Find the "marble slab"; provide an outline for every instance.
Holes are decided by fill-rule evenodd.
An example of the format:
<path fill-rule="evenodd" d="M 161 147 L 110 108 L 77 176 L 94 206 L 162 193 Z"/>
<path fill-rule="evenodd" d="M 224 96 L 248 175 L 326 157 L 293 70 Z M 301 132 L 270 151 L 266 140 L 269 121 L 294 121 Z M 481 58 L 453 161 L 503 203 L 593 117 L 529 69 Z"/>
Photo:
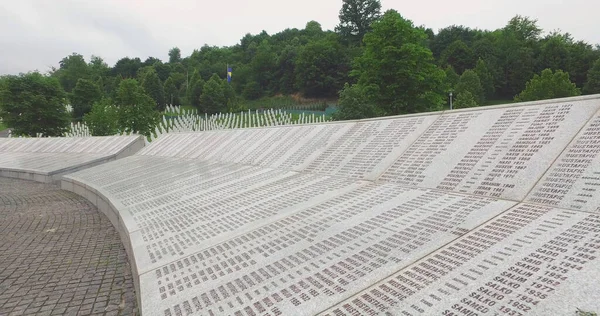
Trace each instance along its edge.
<path fill-rule="evenodd" d="M 529 106 L 481 109 L 446 113 L 438 120 L 411 146 L 410 146 L 379 179 L 409 186 L 424 187 L 522 201 L 552 163 L 589 119 L 600 107 L 599 99 L 552 103 Z"/>
<path fill-rule="evenodd" d="M 546 204 L 570 209 L 600 213 L 600 111 L 588 123 L 549 169 L 541 180 L 527 197 L 527 202 Z"/>
<path fill-rule="evenodd" d="M 600 261 L 598 257 L 600 250 L 600 215 L 528 204 L 520 204 L 498 217 L 376 284 L 324 311 L 322 315 L 550 315 L 575 315 L 578 310 L 596 312 L 600 311 Z"/>
<path fill-rule="evenodd" d="M 141 274 L 140 278 L 143 312 L 155 310 L 165 311 L 165 315 L 174 315 L 190 307 L 193 314 L 264 314 L 268 311 L 274 314 L 293 315 L 311 315 L 363 289 L 365 285 L 378 281 L 382 275 L 391 274 L 513 206 L 514 202 L 420 189 L 410 189 L 391 184 L 370 184 L 356 189 L 290 215 L 222 241 L 205 246 L 202 250 Z"/>
<path fill-rule="evenodd" d="M 71 172 L 98 165 L 113 160 L 132 155 L 145 145 L 142 138 L 138 136 L 115 136 L 113 137 L 52 138 L 0 138 L 0 176 L 18 178 L 43 182 L 59 181 L 62 175 Z"/>

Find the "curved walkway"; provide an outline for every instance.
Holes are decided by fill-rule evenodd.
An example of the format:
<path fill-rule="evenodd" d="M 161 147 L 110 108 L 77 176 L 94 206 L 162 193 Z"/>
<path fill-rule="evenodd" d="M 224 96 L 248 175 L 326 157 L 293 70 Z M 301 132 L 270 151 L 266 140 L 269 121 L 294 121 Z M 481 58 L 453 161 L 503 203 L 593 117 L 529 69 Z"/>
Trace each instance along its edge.
<path fill-rule="evenodd" d="M 60 189 L 56 186 L 30 181 L 0 178 L 0 315 L 136 315 L 134 287 L 126 255 L 118 234 L 107 218 L 84 198 Z"/>

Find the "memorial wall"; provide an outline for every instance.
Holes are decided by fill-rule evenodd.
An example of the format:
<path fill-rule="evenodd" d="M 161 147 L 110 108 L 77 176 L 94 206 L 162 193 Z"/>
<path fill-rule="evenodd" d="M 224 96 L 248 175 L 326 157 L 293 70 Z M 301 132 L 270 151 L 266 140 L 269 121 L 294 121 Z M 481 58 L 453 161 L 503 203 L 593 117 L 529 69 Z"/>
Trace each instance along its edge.
<path fill-rule="evenodd" d="M 105 137 L 80 137 L 74 138 L 68 137 L 46 138 L 0 138 L 0 176 L 25 179 L 48 183 L 55 181 L 60 181 L 60 177 L 64 174 L 84 168 L 91 167 L 109 161 L 132 155 L 144 146 L 144 139 L 139 136 L 109 136 Z"/>
<path fill-rule="evenodd" d="M 365 120 L 308 125 L 172 134 L 163 136 L 133 156 L 63 176 L 62 187 L 85 196 L 110 218 L 120 232 L 132 264 L 142 315 L 430 315 L 573 315 L 578 309 L 600 312 L 600 196 L 600 95 L 530 103 Z"/>

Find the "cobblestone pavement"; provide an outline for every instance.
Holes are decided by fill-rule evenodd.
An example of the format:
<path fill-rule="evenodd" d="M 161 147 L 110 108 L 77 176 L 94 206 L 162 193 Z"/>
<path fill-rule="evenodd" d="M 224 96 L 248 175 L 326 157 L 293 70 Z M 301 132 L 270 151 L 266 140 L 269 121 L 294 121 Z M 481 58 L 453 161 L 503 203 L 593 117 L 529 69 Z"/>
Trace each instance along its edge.
<path fill-rule="evenodd" d="M 136 313 L 133 282 L 125 251 L 118 234 L 107 218 L 85 199 L 72 193 L 60 190 L 57 186 L 28 181 L 0 177 L 0 315 L 132 315 Z"/>

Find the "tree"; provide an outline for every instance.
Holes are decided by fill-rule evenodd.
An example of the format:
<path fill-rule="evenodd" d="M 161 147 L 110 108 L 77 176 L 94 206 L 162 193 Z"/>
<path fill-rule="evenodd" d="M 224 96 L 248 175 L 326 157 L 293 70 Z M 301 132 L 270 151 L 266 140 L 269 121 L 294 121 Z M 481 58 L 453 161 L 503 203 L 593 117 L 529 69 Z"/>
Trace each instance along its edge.
<path fill-rule="evenodd" d="M 380 18 L 381 14 L 381 4 L 379 0 L 343 0 L 343 5 L 339 12 L 339 25 L 335 27 L 335 31 L 339 33 L 342 39 L 349 43 L 356 44 L 360 44 L 365 34 L 370 31 L 373 22 Z"/>
<path fill-rule="evenodd" d="M 106 77 L 109 75 L 110 69 L 107 64 L 106 64 L 102 58 L 94 55 L 92 55 L 90 61 L 88 65 L 89 70 L 91 74 L 91 79 L 95 80 L 97 82 L 102 81 L 104 77 Z M 98 86 L 101 88 L 103 87 Z"/>
<path fill-rule="evenodd" d="M 459 40 L 466 44 L 469 48 L 479 32 L 464 26 L 453 25 L 448 27 L 439 30 L 437 35 L 434 36 L 431 42 L 430 47 L 435 57 L 439 58 L 442 52 L 455 41 Z"/>
<path fill-rule="evenodd" d="M 112 104 L 112 100 L 108 99 L 102 99 L 101 101 L 94 103 L 90 112 L 84 115 L 83 120 L 90 130 L 90 133 L 94 136 L 108 136 L 118 134 L 119 130 L 119 110 L 116 106 Z"/>
<path fill-rule="evenodd" d="M 77 120 L 81 120 L 85 114 L 91 110 L 94 103 L 102 98 L 102 93 L 97 85 L 93 81 L 85 79 L 79 79 L 71 95 L 70 99 L 73 110 L 73 117 Z"/>
<path fill-rule="evenodd" d="M 593 65 L 593 66 L 588 72 L 587 77 L 587 81 L 584 87 L 583 91 L 587 94 L 589 94 L 600 93 L 600 59 L 598 59 Z"/>
<path fill-rule="evenodd" d="M 345 81 L 349 67 L 349 62 L 342 47 L 334 37 L 327 37 L 309 43 L 300 50 L 296 63 L 295 71 L 296 75 L 296 87 L 307 97 L 330 97 L 335 96 L 342 87 Z"/>
<path fill-rule="evenodd" d="M 140 65 L 143 67 L 148 67 L 152 66 L 156 63 L 161 63 L 161 61 L 160 59 L 155 57 L 150 56 Z"/>
<path fill-rule="evenodd" d="M 445 66 L 449 65 L 453 67 L 458 74 L 462 74 L 466 69 L 470 69 L 474 67 L 475 63 L 474 56 L 471 48 L 467 46 L 467 44 L 460 40 L 456 40 L 451 44 L 441 53 L 440 62 L 441 66 Z"/>
<path fill-rule="evenodd" d="M 112 69 L 113 76 L 120 76 L 123 78 L 135 78 L 138 70 L 140 68 L 143 66 L 140 58 L 132 58 L 126 57 L 117 61 L 116 65 Z"/>
<path fill-rule="evenodd" d="M 593 46 L 582 41 L 578 41 L 568 47 L 570 57 L 568 70 L 571 80 L 579 87 L 583 87 L 586 83 L 589 71 L 597 60 L 600 59 L 600 49 L 594 49 Z"/>
<path fill-rule="evenodd" d="M 254 57 L 250 63 L 250 67 L 252 72 L 251 79 L 257 83 L 260 88 L 260 92 L 259 95 L 262 96 L 266 92 L 270 92 L 270 90 L 274 89 L 276 84 L 274 80 L 273 81 L 276 65 L 276 56 L 273 50 L 273 48 L 266 39 L 257 48 Z"/>
<path fill-rule="evenodd" d="M 169 56 L 169 63 L 176 63 L 181 61 L 181 52 L 179 48 L 177 47 L 173 47 L 175 48 L 170 49 L 168 54 Z"/>
<path fill-rule="evenodd" d="M 179 93 L 177 88 L 172 77 L 170 77 L 165 81 L 164 86 L 164 90 L 166 102 L 171 105 L 180 105 Z"/>
<path fill-rule="evenodd" d="M 478 105 L 473 95 L 470 91 L 466 90 L 458 94 L 456 99 L 454 102 L 453 106 L 455 109 L 477 107 Z"/>
<path fill-rule="evenodd" d="M 123 79 L 119 84 L 116 95 L 115 99 L 116 105 L 132 105 L 136 104 L 137 100 L 137 96 L 140 92 L 140 88 L 137 80 L 133 79 Z"/>
<path fill-rule="evenodd" d="M 488 99 L 492 98 L 495 92 L 494 78 L 492 74 L 484 60 L 480 58 L 477 62 L 474 70 L 478 77 L 482 86 L 485 98 Z"/>
<path fill-rule="evenodd" d="M 204 113 L 213 114 L 221 112 L 226 108 L 226 101 L 222 85 L 221 84 L 221 80 L 215 73 L 204 85 L 202 93 L 200 97 L 200 104 L 202 109 Z"/>
<path fill-rule="evenodd" d="M 547 37 L 541 47 L 541 51 L 539 55 L 539 69 L 544 69 L 549 68 L 551 69 L 567 71 L 569 66 L 570 54 L 568 47 L 570 40 L 568 35 L 552 34 Z"/>
<path fill-rule="evenodd" d="M 371 101 L 383 110 L 386 115 L 395 115 L 405 113 L 423 112 L 440 109 L 445 100 L 443 96 L 445 73 L 435 65 L 431 51 L 422 44 L 426 36 L 424 32 L 414 27 L 411 21 L 403 19 L 400 14 L 392 9 L 385 13 L 381 19 L 373 23 L 371 32 L 366 34 L 364 38 L 365 49 L 363 55 L 355 59 L 352 75 L 358 77 L 358 84 L 366 87 L 373 85 L 377 91 L 371 94 L 373 99 Z"/>
<path fill-rule="evenodd" d="M 255 100 L 260 98 L 262 94 L 262 91 L 260 86 L 257 81 L 252 80 L 247 82 L 244 86 L 242 91 L 242 95 L 245 99 L 250 100 Z"/>
<path fill-rule="evenodd" d="M 152 67 L 151 70 L 147 72 L 144 76 L 142 80 L 142 87 L 146 93 L 148 95 L 154 100 L 156 108 L 160 111 L 163 111 L 165 107 L 165 101 L 164 99 L 165 95 L 163 86 L 156 72 Z"/>
<path fill-rule="evenodd" d="M 448 89 L 450 90 L 454 90 L 460 79 L 460 77 L 453 68 L 452 66 L 448 66 L 444 68 L 444 71 L 446 76 L 445 81 Z"/>
<path fill-rule="evenodd" d="M 536 74 L 534 76 L 526 85 L 526 88 L 520 94 L 515 97 L 515 101 L 519 102 L 541 100 L 565 97 L 576 96 L 581 94 L 580 90 L 576 86 L 576 85 L 570 81 L 568 73 L 558 70 L 553 73 L 551 69 L 546 69 L 542 71 L 541 76 Z"/>
<path fill-rule="evenodd" d="M 124 79 L 120 84 L 117 95 L 116 103 L 119 109 L 118 122 L 120 130 L 127 133 L 135 133 L 150 136 L 159 121 L 160 115 L 156 108 L 156 103 L 151 97 L 147 95 L 134 79 Z"/>
<path fill-rule="evenodd" d="M 350 86 L 347 82 L 340 92 L 340 96 L 338 104 L 338 109 L 334 114 L 334 120 L 344 120 L 361 119 L 379 116 L 381 111 L 370 100 L 373 98 L 369 94 L 374 92 L 373 86 L 367 87 L 359 85 Z"/>
<path fill-rule="evenodd" d="M 142 82 L 145 76 L 150 72 L 155 71 L 152 66 L 144 66 L 140 68 L 137 71 L 135 79 L 139 82 Z"/>
<path fill-rule="evenodd" d="M 236 97 L 235 91 L 231 84 L 226 81 L 228 80 L 220 80 L 223 92 L 226 108 L 222 111 L 233 112 L 238 112 L 246 109 Z"/>
<path fill-rule="evenodd" d="M 511 19 L 505 27 L 504 30 L 509 33 L 513 34 L 518 40 L 525 41 L 533 41 L 538 40 L 540 35 L 542 31 L 537 25 L 537 20 L 533 20 L 528 17 L 524 17 L 519 15 L 517 15 Z"/>
<path fill-rule="evenodd" d="M 66 110 L 66 95 L 57 79 L 52 77 L 47 77 L 35 72 L 16 76 L 9 76 L 5 77 L 2 90 L 0 90 L 0 117 L 4 123 L 13 128 L 13 135 L 26 135 L 34 137 L 38 134 L 45 136 L 61 136 L 67 129 L 69 122 L 69 115 Z"/>
<path fill-rule="evenodd" d="M 499 94 L 504 97 L 512 97 L 524 89 L 527 81 L 533 77 L 534 73 L 535 59 L 534 50 L 532 45 L 519 39 L 513 32 L 502 31 L 498 35 L 496 43 L 499 53 L 499 66 L 501 69 L 501 73 L 498 84 L 499 88 Z"/>
<path fill-rule="evenodd" d="M 316 21 L 308 21 L 305 27 L 304 32 L 309 38 L 314 39 L 315 39 L 322 36 L 320 35 L 323 35 L 323 31 L 321 25 L 321 24 Z"/>
<path fill-rule="evenodd" d="M 475 71 L 471 70 L 466 70 L 461 76 L 459 81 L 455 89 L 457 96 L 467 91 L 471 94 L 471 96 L 475 101 L 477 105 L 482 105 L 484 101 L 484 91 L 482 87 L 480 79 Z"/>
<path fill-rule="evenodd" d="M 280 54 L 277 59 L 277 68 L 276 77 L 279 78 L 279 91 L 285 94 L 290 94 L 296 91 L 295 84 L 295 66 L 297 55 L 297 47 L 289 45 L 284 48 Z"/>
<path fill-rule="evenodd" d="M 91 76 L 91 72 L 89 68 L 82 55 L 75 53 L 62 59 L 59 63 L 60 67 L 55 74 L 62 86 L 65 91 L 69 93 L 75 86 L 79 78 L 89 79 Z"/>
<path fill-rule="evenodd" d="M 200 109 L 200 97 L 203 91 L 203 88 L 205 84 L 197 71 L 195 71 L 190 80 L 190 86 L 187 92 L 188 102 L 193 106 Z"/>
<path fill-rule="evenodd" d="M 158 77 L 162 83 L 163 82 L 170 76 L 171 70 L 171 64 L 165 64 L 160 61 L 153 64 L 152 67 L 154 69 L 158 76 Z"/>

